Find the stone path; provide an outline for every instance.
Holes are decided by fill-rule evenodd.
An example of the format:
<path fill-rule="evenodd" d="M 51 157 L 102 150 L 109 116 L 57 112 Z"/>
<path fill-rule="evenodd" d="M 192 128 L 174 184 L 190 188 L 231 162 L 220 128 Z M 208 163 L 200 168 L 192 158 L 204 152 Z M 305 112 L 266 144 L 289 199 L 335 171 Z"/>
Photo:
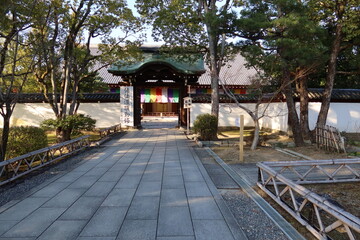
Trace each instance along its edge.
<path fill-rule="evenodd" d="M 111 141 L 103 146 L 103 151 L 82 162 L 73 170 L 44 184 L 40 187 L 30 192 L 26 198 L 14 204 L 6 204 L 0 210 L 0 239 L 68 239 L 111 240 L 120 239 L 195 240 L 217 240 L 246 239 L 245 235 L 237 226 L 233 218 L 199 160 L 182 133 L 172 129 L 146 129 L 146 130 L 130 132 L 120 139 Z"/>

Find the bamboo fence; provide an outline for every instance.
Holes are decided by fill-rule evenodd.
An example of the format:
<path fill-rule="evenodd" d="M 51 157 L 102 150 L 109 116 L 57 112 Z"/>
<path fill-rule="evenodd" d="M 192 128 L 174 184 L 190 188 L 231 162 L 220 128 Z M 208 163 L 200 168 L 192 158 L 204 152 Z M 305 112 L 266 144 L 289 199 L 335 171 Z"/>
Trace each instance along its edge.
<path fill-rule="evenodd" d="M 331 126 L 325 125 L 325 127 L 324 128 L 317 126 L 315 129 L 316 139 L 316 143 L 318 148 L 327 150 L 328 151 L 346 152 L 345 147 L 344 140 L 337 128 Z"/>

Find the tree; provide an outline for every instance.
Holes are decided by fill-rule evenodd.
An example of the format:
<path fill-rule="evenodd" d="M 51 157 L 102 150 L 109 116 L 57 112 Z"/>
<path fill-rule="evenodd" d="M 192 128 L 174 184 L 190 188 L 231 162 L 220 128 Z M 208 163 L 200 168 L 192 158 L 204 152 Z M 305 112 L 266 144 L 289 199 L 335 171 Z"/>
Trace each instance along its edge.
<path fill-rule="evenodd" d="M 328 61 L 326 71 L 327 69 L 326 79 L 321 107 L 316 124 L 323 127 L 326 123 L 327 116 L 330 105 L 331 96 L 337 72 L 338 58 L 341 52 L 347 49 L 350 49 L 358 52 L 358 48 L 360 43 L 360 23 L 359 4 L 359 0 L 348 0 L 330 1 L 332 0 L 319 1 L 311 0 L 309 3 L 313 11 L 313 18 L 318 21 L 320 21 L 328 31 L 329 35 Z M 355 73 L 359 76 L 359 66 Z"/>
<path fill-rule="evenodd" d="M 18 94 L 20 94 L 34 63 L 34 59 L 24 46 L 30 43 L 27 34 L 28 29 L 32 26 L 32 19 L 37 12 L 37 1 L 26 1 L 9 0 L 2 3 L 0 7 L 1 20 L 0 21 L 0 105 L 0 113 L 3 119 L 3 128 L 1 136 L 0 149 L 0 161 L 4 161 L 7 147 L 10 128 L 10 119 L 17 101 Z"/>
<path fill-rule="evenodd" d="M 132 14 L 131 10 L 127 8 L 125 1 L 103 0 L 85 0 L 73 1 L 69 0 L 65 1 L 53 0 L 44 5 L 44 9 L 45 15 L 37 20 L 36 24 L 32 32 L 32 37 L 38 40 L 33 47 L 38 59 L 35 71 L 37 82 L 41 84 L 44 96 L 50 104 L 57 119 L 64 119 L 69 115 L 75 114 L 79 105 L 78 97 L 81 91 L 81 87 L 89 84 L 83 83 L 95 80 L 99 70 L 122 58 L 126 58 L 133 55 L 141 41 L 137 40 L 130 44 L 127 40 L 130 36 L 139 32 L 142 28 L 142 22 Z M 71 129 L 64 127 L 58 127 L 56 131 L 59 142 L 70 139 Z M 96 37 L 101 39 L 103 43 L 99 46 L 101 54 L 91 52 L 91 42 Z M 111 37 L 110 34 L 114 28 L 122 30 L 123 35 L 116 37 Z M 119 43 L 126 43 L 123 47 Z M 96 61 L 99 67 L 95 68 Z"/>
<path fill-rule="evenodd" d="M 271 94 L 276 87 L 275 85 L 271 85 L 271 80 L 263 72 L 259 71 L 257 75 L 252 78 L 252 84 L 248 90 L 248 96 L 256 101 L 255 104 L 255 108 L 251 109 L 243 105 L 235 94 L 231 90 L 227 88 L 225 81 L 221 79 L 220 80 L 221 85 L 226 95 L 232 99 L 236 104 L 240 108 L 243 110 L 250 116 L 254 123 L 254 134 L 252 143 L 250 149 L 255 150 L 258 145 L 260 137 L 260 121 L 263 117 L 267 116 L 267 111 L 269 107 L 271 102 L 278 96 L 279 91 L 273 94 Z M 265 104 L 264 101 L 268 101 Z"/>
<path fill-rule="evenodd" d="M 144 0 L 137 0 L 137 7 L 139 11 L 153 25 L 153 36 L 155 40 L 163 40 L 168 48 L 175 49 L 182 52 L 190 51 L 200 52 L 204 52 L 210 70 L 212 91 L 211 96 L 212 101 L 211 114 L 218 118 L 219 112 L 219 73 L 224 61 L 226 61 L 226 57 L 231 50 L 228 46 L 232 46 L 226 40 L 228 33 L 229 25 L 235 14 L 232 10 L 237 1 L 228 0 L 224 1 L 217 0 L 201 1 L 190 0 L 168 1 Z"/>
<path fill-rule="evenodd" d="M 309 74 L 314 72 L 323 62 L 322 53 L 324 49 L 322 42 L 322 30 L 317 23 L 309 19 L 308 7 L 299 1 L 293 0 L 281 1 L 283 0 L 271 1 L 248 0 L 244 2 L 244 6 L 241 12 L 240 18 L 236 20 L 236 26 L 233 30 L 234 35 L 245 39 L 238 42 L 242 52 L 249 64 L 264 71 L 271 79 L 275 79 L 286 99 L 288 110 L 289 123 L 293 133 L 295 143 L 298 147 L 304 144 L 303 137 L 303 133 L 300 126 L 300 121 L 296 111 L 292 87 L 297 81 L 302 96 L 306 96 L 306 78 Z M 308 126 L 304 124 L 303 129 L 308 132 Z M 305 113 L 307 110 L 305 105 L 301 113 Z M 301 118 L 303 123 L 308 121 L 305 118 Z"/>

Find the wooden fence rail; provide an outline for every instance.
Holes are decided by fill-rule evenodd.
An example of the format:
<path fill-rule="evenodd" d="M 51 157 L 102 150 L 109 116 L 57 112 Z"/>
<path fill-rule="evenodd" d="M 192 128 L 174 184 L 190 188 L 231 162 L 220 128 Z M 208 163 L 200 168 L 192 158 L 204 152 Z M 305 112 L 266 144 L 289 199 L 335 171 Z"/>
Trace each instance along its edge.
<path fill-rule="evenodd" d="M 350 239 L 357 239 L 360 235 L 360 219 L 341 208 L 328 199 L 310 191 L 296 182 L 319 183 L 326 183 L 330 179 L 334 180 L 335 175 L 341 171 L 338 170 L 350 165 L 358 165 L 360 164 L 360 159 L 341 159 L 339 160 L 331 160 L 283 162 L 265 162 L 257 164 L 259 171 L 259 180 L 257 185 L 275 201 L 299 222 L 304 226 L 318 239 L 327 239 L 332 236 L 335 240 L 334 236 L 345 235 Z M 304 180 L 305 175 L 309 175 L 309 172 L 305 171 L 306 174 L 295 174 L 302 171 L 296 170 L 294 177 L 294 181 L 284 176 L 287 169 L 294 169 L 306 166 L 307 165 L 313 169 L 320 166 L 324 175 L 319 177 L 317 174 L 312 176 L 313 180 Z M 355 181 L 359 180 L 359 172 L 356 167 L 352 166 L 350 172 L 352 173 L 346 175 L 342 174 L 340 180 L 345 180 L 346 178 L 350 181 Z M 335 166 L 334 171 L 329 171 L 324 165 L 330 165 Z M 332 172 L 332 174 L 325 174 L 324 171 L 328 173 Z"/>
<path fill-rule="evenodd" d="M 12 181 L 33 171 L 49 164 L 60 159 L 75 153 L 89 146 L 90 142 L 89 140 L 89 136 L 83 136 L 81 137 L 48 147 L 31 152 L 8 160 L 0 162 L 0 186 Z"/>
<path fill-rule="evenodd" d="M 317 147 L 329 151 L 346 152 L 345 147 L 344 140 L 341 136 L 340 133 L 337 128 L 331 126 L 325 125 L 325 127 L 323 128 L 318 126 L 315 128 L 316 140 Z"/>

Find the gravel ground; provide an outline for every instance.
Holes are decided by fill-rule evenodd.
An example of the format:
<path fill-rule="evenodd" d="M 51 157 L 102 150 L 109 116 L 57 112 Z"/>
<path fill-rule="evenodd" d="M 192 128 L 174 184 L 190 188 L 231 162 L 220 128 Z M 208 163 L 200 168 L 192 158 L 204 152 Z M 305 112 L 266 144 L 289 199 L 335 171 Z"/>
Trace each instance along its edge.
<path fill-rule="evenodd" d="M 196 152 L 213 181 L 236 220 L 239 226 L 247 236 L 249 240 L 256 240 L 260 239 L 269 240 L 284 240 L 288 239 L 285 235 L 251 199 L 238 187 L 226 173 L 204 149 L 199 148 L 195 148 Z"/>
<path fill-rule="evenodd" d="M 101 147 L 93 147 L 85 150 L 73 156 L 56 163 L 50 165 L 42 168 L 31 173 L 12 182 L 0 187 L 0 206 L 1 206 L 12 200 L 21 199 L 25 193 L 37 186 L 52 178 L 69 171 L 73 168 L 80 162 L 85 159 L 90 158 L 95 154 L 101 150 Z"/>
<path fill-rule="evenodd" d="M 249 240 L 256 239 L 277 240 L 288 239 L 285 235 L 266 215 L 243 191 L 239 190 L 220 190 L 220 192 L 227 205 L 232 212 L 242 230 L 243 230 L 249 239 Z"/>

